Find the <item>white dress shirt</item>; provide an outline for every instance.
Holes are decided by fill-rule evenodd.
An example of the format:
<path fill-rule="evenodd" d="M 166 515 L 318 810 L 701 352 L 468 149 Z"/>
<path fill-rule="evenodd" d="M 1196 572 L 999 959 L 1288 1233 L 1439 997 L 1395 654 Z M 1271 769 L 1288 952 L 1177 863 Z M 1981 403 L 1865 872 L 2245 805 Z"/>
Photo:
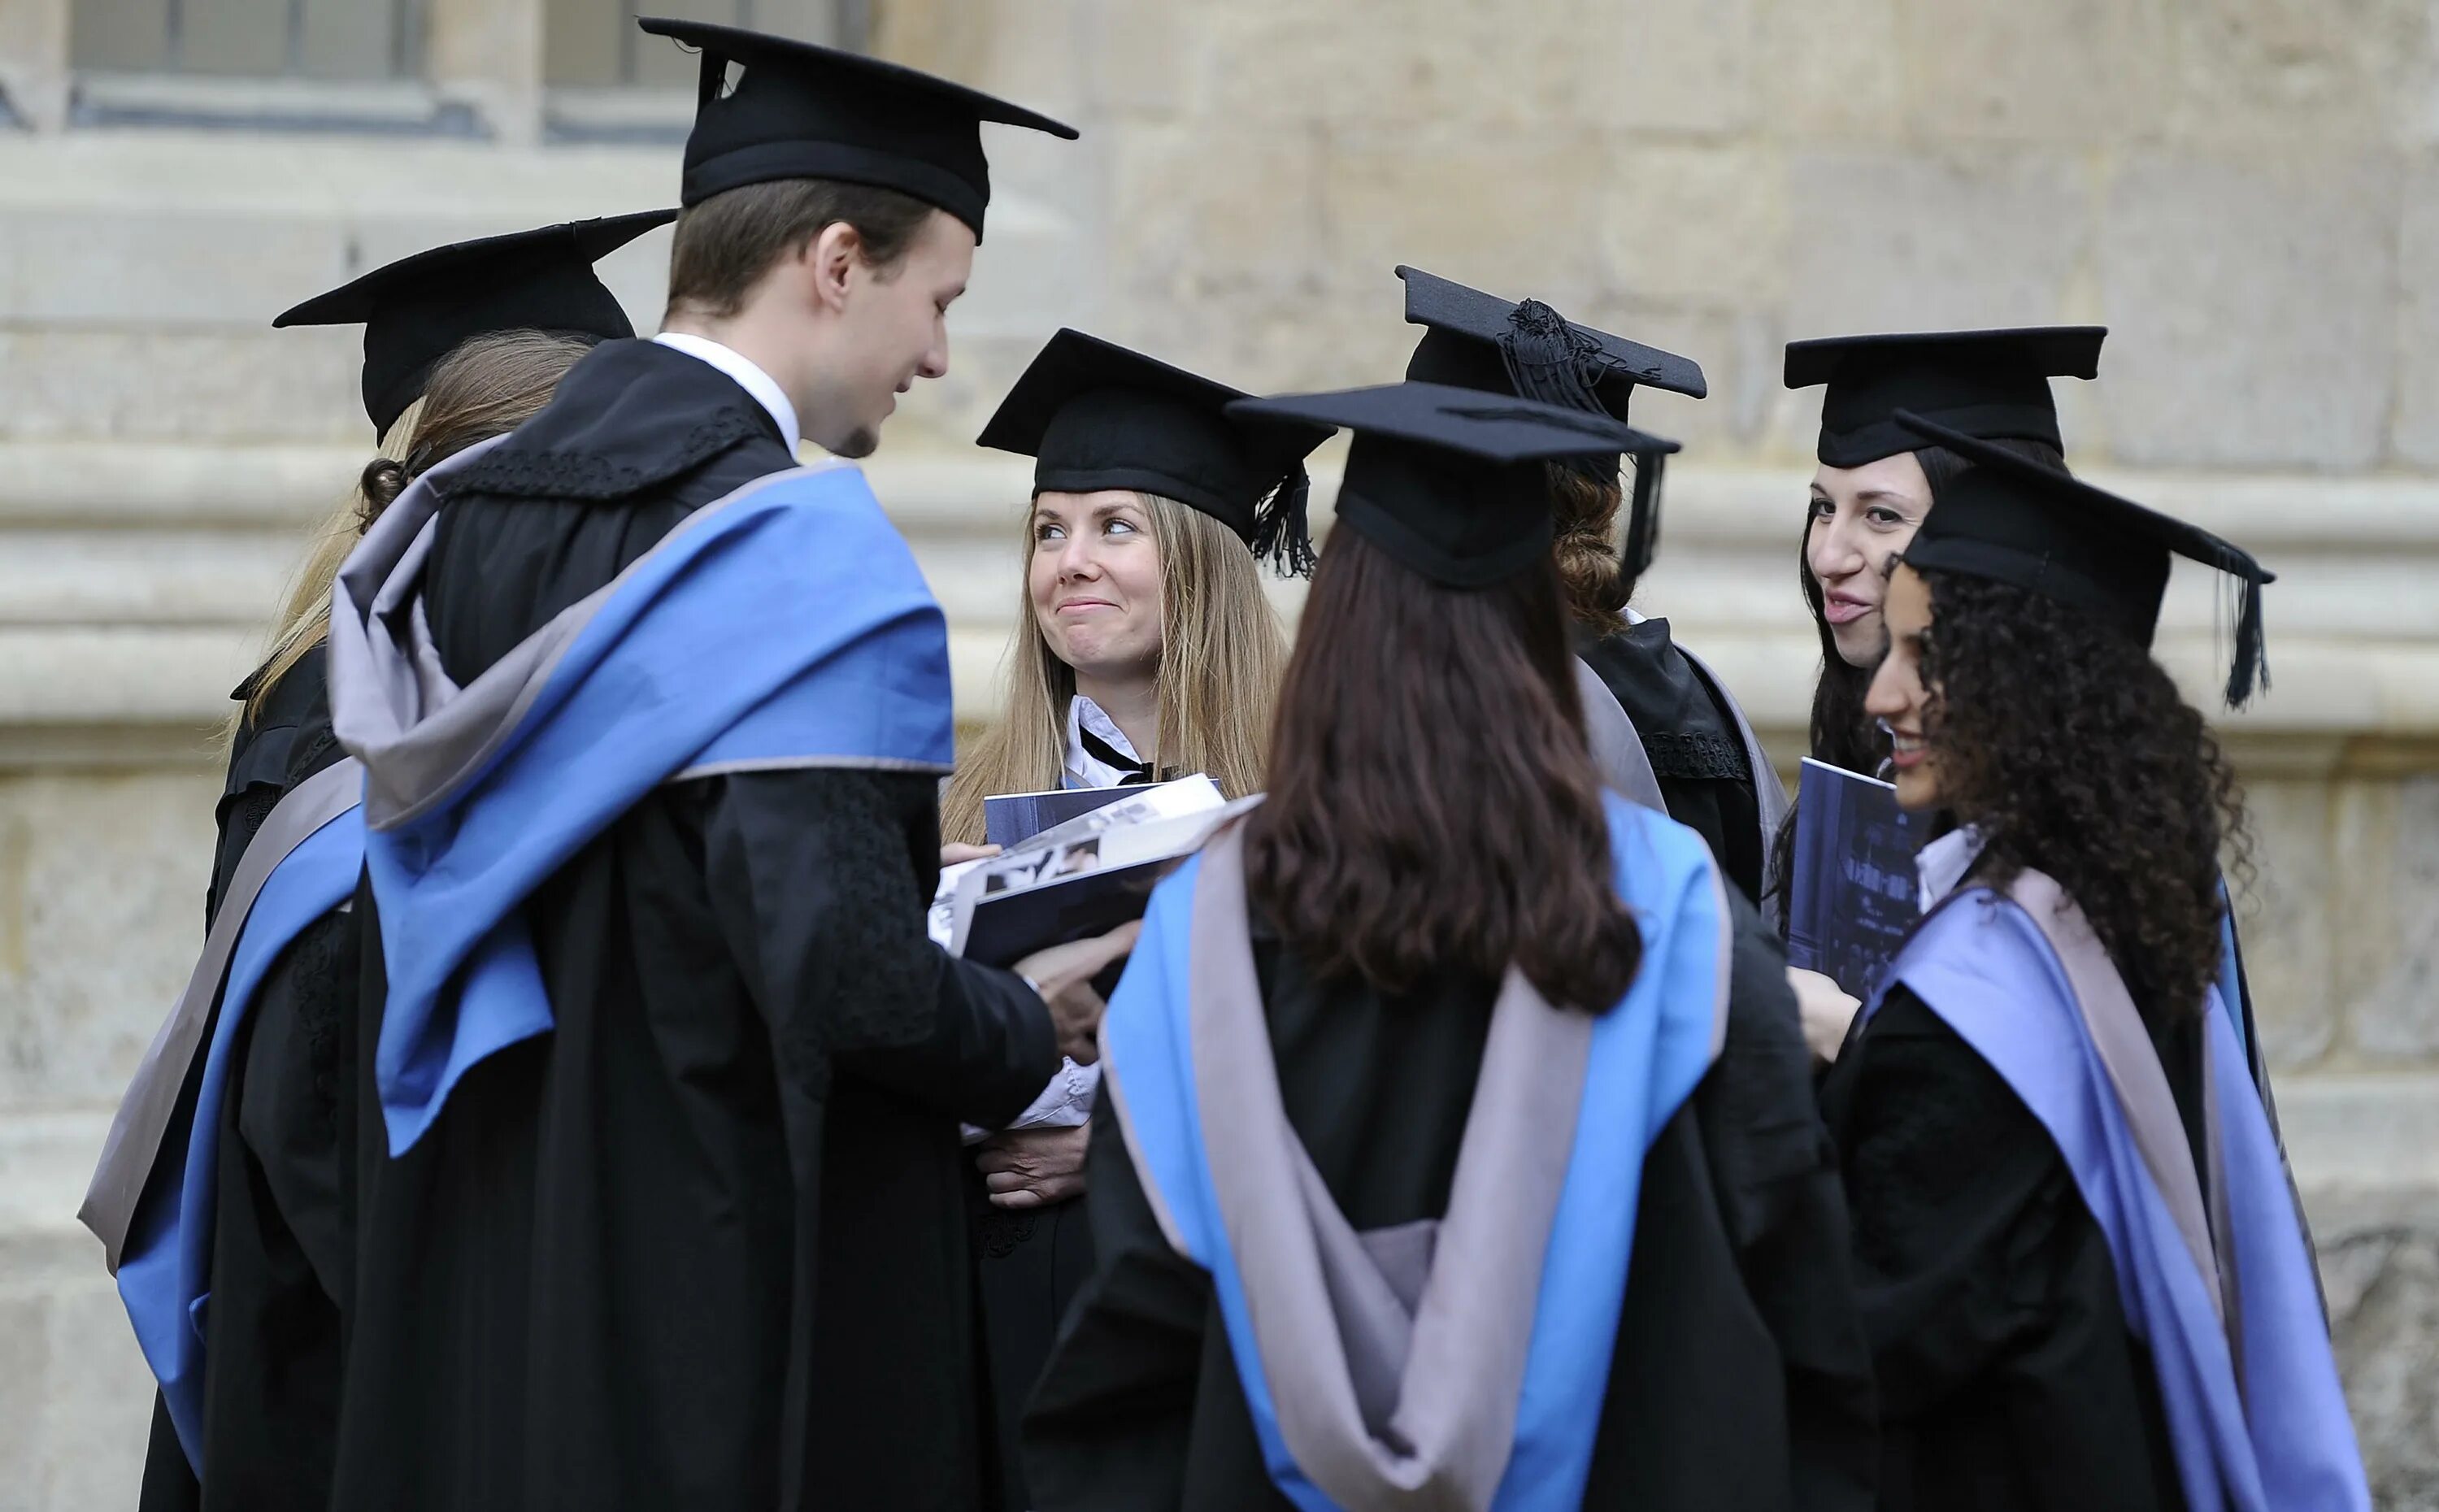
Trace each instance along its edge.
<path fill-rule="evenodd" d="M 663 332 L 652 338 L 655 343 L 685 353 L 714 366 L 739 383 L 771 415 L 791 453 L 797 451 L 803 436 L 793 405 L 775 380 L 757 364 L 732 348 L 709 339 L 686 333 Z"/>
<path fill-rule="evenodd" d="M 1980 855 L 1984 842 L 1975 827 L 1966 825 L 1926 845 L 1916 855 L 1919 907 L 1926 913 L 1960 885 Z"/>

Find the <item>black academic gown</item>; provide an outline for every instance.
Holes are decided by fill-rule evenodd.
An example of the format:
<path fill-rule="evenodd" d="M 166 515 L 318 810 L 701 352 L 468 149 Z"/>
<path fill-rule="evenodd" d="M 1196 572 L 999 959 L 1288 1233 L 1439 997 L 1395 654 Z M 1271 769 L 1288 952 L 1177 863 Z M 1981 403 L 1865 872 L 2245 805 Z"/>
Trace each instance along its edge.
<path fill-rule="evenodd" d="M 355 1002 L 357 967 L 353 921 L 338 913 L 309 926 L 268 970 L 235 1038 L 220 1116 L 218 1189 L 204 1382 L 205 1485 L 198 1485 L 158 1397 L 140 1504 L 150 1512 L 322 1505 L 328 1499 L 338 1390 L 341 1315 L 352 1265 L 341 1183 L 349 1130 L 339 1028 Z M 207 896 L 206 925 L 216 916 L 230 876 L 266 817 L 286 792 L 342 757 L 330 730 L 324 653 L 318 646 L 296 662 L 236 735 L 218 814 L 219 837 Z"/>
<path fill-rule="evenodd" d="M 389 1160 L 366 1096 L 360 1266 L 334 1503 L 357 1511 L 863 1506 L 966 1511 L 994 1501 L 988 1396 L 982 1388 L 958 1120 L 994 1126 L 1018 1114 L 1059 1064 L 1046 1010 L 1020 979 L 947 958 L 923 933 L 938 856 L 935 777 L 911 774 L 810 770 L 717 776 L 657 787 L 547 880 L 524 908 L 557 1026 L 472 1068 L 417 1147 Z M 454 480 L 422 585 L 437 652 L 461 686 L 567 605 L 604 584 L 691 510 L 795 462 L 772 419 L 735 382 L 690 356 L 646 342 L 607 342 L 578 364 L 544 412 Z M 368 927 L 360 1086 L 368 1085 L 381 979 L 378 932 Z"/>
<path fill-rule="evenodd" d="M 1737 903 L 1729 1023 L 1723 1053 L 1647 1153 L 1624 1307 L 1584 1506 L 1646 1509 L 1865 1508 L 1872 1504 L 1873 1404 L 1869 1366 L 1843 1255 L 1844 1222 L 1832 1149 L 1812 1106 L 1807 1055 L 1786 983 L 1782 952 L 1750 907 Z M 1096 1260 L 1024 1422 L 1027 1468 L 1042 1512 L 1290 1509 L 1266 1473 L 1211 1280 L 1163 1240 L 1106 1098 L 1096 1112 L 1088 1194 Z M 1287 1115 L 1347 1220 L 1362 1232 L 1444 1215 L 1488 1027 L 1496 984 L 1443 981 L 1392 999 L 1352 983 L 1325 987 L 1258 928 L 1254 948 Z"/>
<path fill-rule="evenodd" d="M 1823 1084 L 1824 1112 L 1841 1151 L 1853 1221 L 1855 1270 L 1882 1399 L 1880 1494 L 1888 1512 L 2168 1512 L 2184 1506 L 2149 1353 L 2126 1326 L 2109 1246 L 2054 1141 L 1997 1072 L 1911 990 L 1896 987 L 1864 1031 L 1851 1039 Z M 2199 1147 L 2200 1025 L 2183 1024 L 2153 1033 L 2192 1147 Z"/>
<path fill-rule="evenodd" d="M 1751 902 L 1760 901 L 1768 849 L 1759 829 L 1759 808 L 1752 768 L 1735 719 L 1707 679 L 1673 643 L 1665 618 L 1648 618 L 1580 646 L 1578 653 L 1618 701 L 1639 735 L 1670 817 L 1695 830 L 1704 840 L 1730 883 Z"/>

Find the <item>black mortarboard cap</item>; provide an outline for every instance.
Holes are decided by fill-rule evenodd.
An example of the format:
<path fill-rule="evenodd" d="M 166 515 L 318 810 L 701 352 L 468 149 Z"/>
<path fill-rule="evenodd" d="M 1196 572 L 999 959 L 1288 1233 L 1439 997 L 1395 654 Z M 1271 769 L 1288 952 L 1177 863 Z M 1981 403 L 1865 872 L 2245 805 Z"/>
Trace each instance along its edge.
<path fill-rule="evenodd" d="M 1337 518 L 1405 567 L 1446 586 L 1469 589 L 1490 585 L 1547 558 L 1553 540 L 1546 462 L 1629 453 L 1647 457 L 1677 451 L 1677 443 L 1646 435 L 1614 419 L 1530 400 L 1434 383 L 1410 382 L 1394 385 L 1237 401 L 1228 406 L 1228 416 L 1343 427 L 1354 432 L 1337 504 Z"/>
<path fill-rule="evenodd" d="M 1076 129 L 989 95 L 880 59 L 727 26 L 673 18 L 641 18 L 641 29 L 702 49 L 697 115 L 685 149 L 681 204 L 687 206 L 741 186 L 789 179 L 822 179 L 883 187 L 906 193 L 964 222 L 981 240 L 990 186 L 979 125 L 993 121 L 1075 139 Z M 722 92 L 730 64 L 742 69 L 734 89 Z"/>
<path fill-rule="evenodd" d="M 1902 409 L 1894 418 L 1918 443 L 1950 448 L 1970 465 L 1941 489 L 1902 558 L 1909 566 L 1998 580 L 2040 595 L 2110 624 L 2148 648 L 2155 632 L 2173 555 L 2199 561 L 2231 577 L 2236 591 L 2234 658 L 2226 690 L 2227 703 L 2239 707 L 2268 680 L 2261 620 L 2261 588 L 2275 578 L 2250 554 L 2215 534 L 2099 489 L 2054 467 Z"/>
<path fill-rule="evenodd" d="M 1248 397 L 1243 392 L 1072 329 L 1061 329 L 1034 359 L 977 438 L 979 445 L 1036 457 L 1034 491 L 1087 492 L 1130 489 L 1174 499 L 1227 525 L 1256 552 L 1293 573 L 1311 565 L 1303 458 L 1330 434 L 1326 425 L 1228 418 L 1225 406 Z"/>
<path fill-rule="evenodd" d="M 1786 347 L 1784 382 L 1789 389 L 1826 384 L 1817 455 L 1824 465 L 1849 469 L 1918 448 L 1921 443 L 1894 418 L 1903 408 L 1974 437 L 2040 441 L 2064 451 L 2050 377 L 2094 378 L 2106 327 L 2047 327 L 1986 330 L 1876 334 L 1792 342 Z"/>
<path fill-rule="evenodd" d="M 1692 360 L 1569 321 L 1539 299 L 1512 302 L 1402 264 L 1395 270 L 1407 288 L 1406 321 L 1427 327 L 1406 368 L 1407 379 L 1513 395 L 1625 420 L 1634 387 L 1647 384 L 1700 400 L 1708 391 L 1700 366 Z M 1653 454 L 1637 466 L 1625 539 L 1620 547 L 1622 583 L 1629 588 L 1650 565 L 1657 549 L 1663 463 Z M 1613 458 L 1577 458 L 1572 465 L 1602 485 L 1616 481 Z"/>
<path fill-rule="evenodd" d="M 289 310 L 274 319 L 274 327 L 364 324 L 362 396 L 377 434 L 385 434 L 421 392 L 435 364 L 469 338 L 500 330 L 529 329 L 616 339 L 635 334 L 618 301 L 594 273 L 593 262 L 676 217 L 673 209 L 557 224 L 437 247 L 394 261 Z"/>
<path fill-rule="evenodd" d="M 1598 408 L 1624 420 L 1634 386 L 1647 384 L 1700 400 L 1708 392 L 1701 369 L 1695 361 L 1568 321 L 1540 300 L 1509 301 L 1402 264 L 1395 270 L 1406 288 L 1406 321 L 1427 327 L 1404 375 L 1410 380 L 1520 396 L 1581 409 Z"/>

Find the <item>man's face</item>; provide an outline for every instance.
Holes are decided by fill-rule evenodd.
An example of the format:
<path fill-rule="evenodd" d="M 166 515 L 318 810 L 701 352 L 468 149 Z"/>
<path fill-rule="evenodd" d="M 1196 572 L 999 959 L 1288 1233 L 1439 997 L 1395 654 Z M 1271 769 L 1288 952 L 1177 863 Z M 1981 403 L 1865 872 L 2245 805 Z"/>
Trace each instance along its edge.
<path fill-rule="evenodd" d="M 934 210 L 904 258 L 891 269 L 879 270 L 858 258 L 850 269 L 825 393 L 806 418 L 810 439 L 843 457 L 865 457 L 878 446 L 881 425 L 895 412 L 898 396 L 909 391 L 917 378 L 937 379 L 948 372 L 949 351 L 945 317 L 950 305 L 965 292 L 977 242 L 971 229 L 950 214 Z"/>

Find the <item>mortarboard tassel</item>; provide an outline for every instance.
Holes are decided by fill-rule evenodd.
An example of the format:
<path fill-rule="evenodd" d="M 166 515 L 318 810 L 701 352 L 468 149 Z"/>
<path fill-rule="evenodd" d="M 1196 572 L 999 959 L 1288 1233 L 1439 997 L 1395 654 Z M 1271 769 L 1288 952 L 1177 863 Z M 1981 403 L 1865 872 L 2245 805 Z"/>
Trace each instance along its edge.
<path fill-rule="evenodd" d="M 2270 684 L 2262 622 L 2262 578 L 2254 574 L 2240 574 L 2234 631 L 2234 658 L 2226 690 L 2227 705 L 2240 709 L 2248 703 L 2256 687 L 2266 689 Z"/>
<path fill-rule="evenodd" d="M 1589 379 L 1599 351 L 1598 343 L 1574 327 L 1554 307 L 1529 298 L 1518 304 L 1509 314 L 1509 329 L 1497 343 L 1511 383 L 1518 396 L 1582 413 L 1607 415 Z M 1611 466 L 1597 458 L 1579 458 L 1566 464 L 1600 482 L 1609 480 Z"/>
<path fill-rule="evenodd" d="M 1301 462 L 1276 487 L 1258 509 L 1253 549 L 1256 560 L 1269 560 L 1280 576 L 1309 578 L 1317 562 L 1309 529 L 1309 475 Z"/>

